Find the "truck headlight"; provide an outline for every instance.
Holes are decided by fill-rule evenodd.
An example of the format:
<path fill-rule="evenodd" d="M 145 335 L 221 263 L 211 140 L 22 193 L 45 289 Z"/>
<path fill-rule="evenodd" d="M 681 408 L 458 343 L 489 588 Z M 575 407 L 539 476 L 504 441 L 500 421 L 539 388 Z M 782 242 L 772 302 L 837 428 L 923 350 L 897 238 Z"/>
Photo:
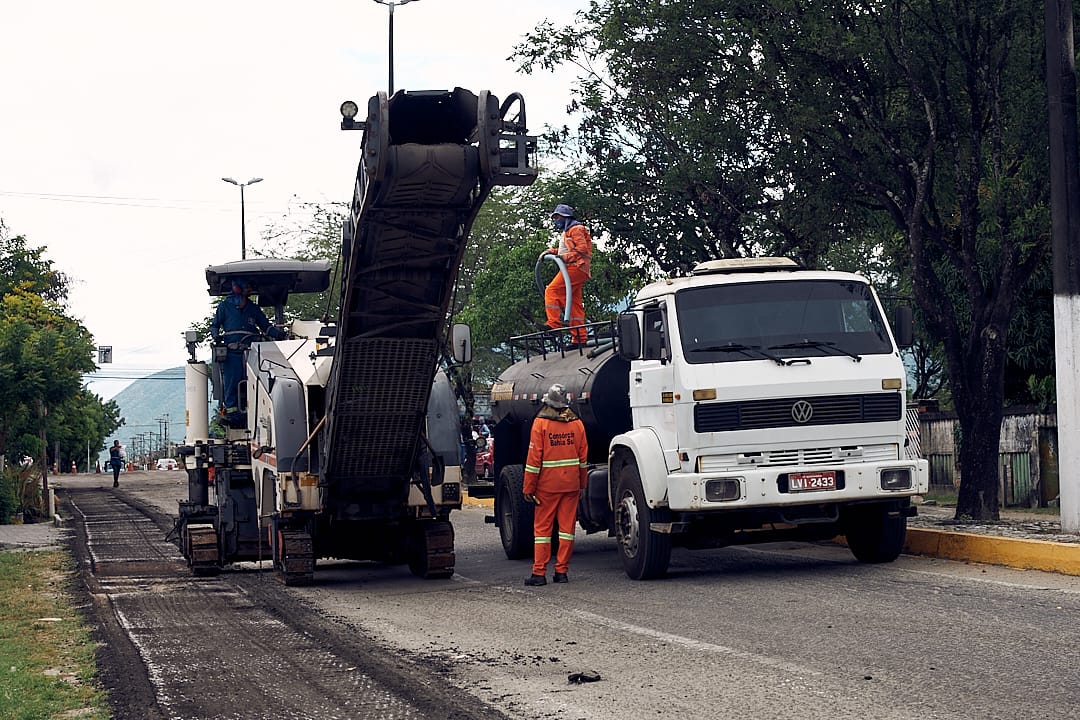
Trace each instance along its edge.
<path fill-rule="evenodd" d="M 739 478 L 723 478 L 721 479 L 710 479 L 705 482 L 705 492 L 706 500 L 712 502 L 724 502 L 738 500 L 741 496 L 741 483 Z"/>
<path fill-rule="evenodd" d="M 912 488 L 912 477 L 910 469 L 906 468 L 883 469 L 880 476 L 880 486 L 882 490 L 891 491 L 907 490 Z"/>

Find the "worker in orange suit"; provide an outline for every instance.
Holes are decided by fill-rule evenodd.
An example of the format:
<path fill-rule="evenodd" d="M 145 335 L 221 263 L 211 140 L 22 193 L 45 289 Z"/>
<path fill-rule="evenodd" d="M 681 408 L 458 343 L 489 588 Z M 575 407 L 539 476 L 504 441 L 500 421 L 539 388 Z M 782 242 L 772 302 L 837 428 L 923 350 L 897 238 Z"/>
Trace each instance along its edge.
<path fill-rule="evenodd" d="M 591 234 L 586 226 L 574 218 L 574 208 L 565 204 L 558 204 L 550 216 L 555 226 L 562 234 L 558 248 L 549 248 L 544 254 L 556 254 L 566 264 L 571 286 L 571 304 L 569 322 L 572 340 L 575 345 L 584 345 L 586 341 L 585 318 L 583 299 L 583 286 L 585 281 L 591 277 L 590 267 L 592 250 Z M 563 274 L 559 271 L 546 287 L 544 295 L 547 326 L 553 329 L 562 328 L 566 301 L 566 288 Z"/>
<path fill-rule="evenodd" d="M 526 501 L 534 504 L 534 562 L 531 575 L 525 580 L 525 586 L 546 586 L 546 568 L 550 560 L 553 526 L 557 521 L 559 543 L 553 580 L 556 584 L 568 582 L 568 566 L 572 555 L 579 497 L 586 486 L 588 447 L 583 423 L 569 406 L 565 387 L 554 383 L 542 398 L 543 405 L 532 424 L 524 477 L 523 490 Z"/>

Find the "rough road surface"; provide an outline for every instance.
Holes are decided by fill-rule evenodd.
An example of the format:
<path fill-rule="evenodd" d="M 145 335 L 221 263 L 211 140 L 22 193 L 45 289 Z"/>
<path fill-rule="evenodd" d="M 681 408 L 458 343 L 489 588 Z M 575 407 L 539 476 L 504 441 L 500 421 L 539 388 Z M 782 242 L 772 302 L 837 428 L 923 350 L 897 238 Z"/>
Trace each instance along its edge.
<path fill-rule="evenodd" d="M 319 561 L 312 586 L 286 588 L 250 564 L 228 567 L 217 578 L 192 579 L 171 545 L 163 541 L 187 486 L 182 472 L 162 472 L 123 476 L 118 491 L 93 477 L 62 477 L 62 509 L 87 529 L 74 540 L 105 646 L 102 664 L 120 718 L 442 717 L 538 720 L 600 720 L 644 717 L 947 720 L 1079 717 L 1080 668 L 1070 660 L 1080 645 L 1080 577 L 907 555 L 885 565 L 862 565 L 838 544 L 781 543 L 701 551 L 676 550 L 666 579 L 633 583 L 622 571 L 614 541 L 603 534 L 577 537 L 569 584 L 524 587 L 530 563 L 506 560 L 485 508 L 472 507 L 454 514 L 458 571 L 451 580 L 424 581 L 404 569 L 369 563 Z M 591 671 L 598 681 L 573 685 L 568 677 Z"/>
<path fill-rule="evenodd" d="M 269 572 L 243 571 L 212 578 L 193 579 L 176 546 L 164 540 L 170 521 L 157 508 L 127 492 L 103 488 L 75 488 L 69 481 L 63 494 L 64 504 L 76 520 L 74 549 L 86 579 L 90 613 L 104 641 L 101 664 L 116 718 L 375 718 L 499 718 L 503 715 L 474 703 L 463 705 L 449 686 L 397 660 L 356 631 L 347 632 L 288 596 Z"/>

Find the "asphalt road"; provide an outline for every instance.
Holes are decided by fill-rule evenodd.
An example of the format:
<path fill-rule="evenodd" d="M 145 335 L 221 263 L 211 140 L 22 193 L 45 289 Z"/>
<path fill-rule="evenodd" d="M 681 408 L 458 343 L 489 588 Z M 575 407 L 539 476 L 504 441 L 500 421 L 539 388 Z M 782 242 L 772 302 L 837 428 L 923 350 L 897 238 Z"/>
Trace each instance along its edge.
<path fill-rule="evenodd" d="M 839 546 L 786 544 L 692 552 L 675 549 L 668 579 L 634 583 L 623 574 L 611 538 L 579 536 L 568 584 L 529 588 L 522 584 L 530 565 L 504 559 L 495 529 L 482 521 L 487 510 L 471 507 L 452 516 L 457 533 L 457 576 L 443 581 L 419 581 L 402 568 L 320 560 L 314 586 L 275 590 L 293 610 L 275 616 L 287 622 L 250 625 L 244 650 L 254 655 L 288 645 L 275 636 L 295 632 L 304 637 L 306 621 L 350 643 L 359 637 L 371 642 L 376 660 L 390 658 L 410 672 L 418 690 L 426 678 L 460 708 L 473 708 L 477 717 L 500 712 L 511 718 L 857 718 L 1079 718 L 1080 710 L 1080 578 L 912 557 L 881 566 L 859 565 Z M 134 474 L 120 490 L 175 515 L 175 500 L 186 493 L 186 484 L 149 473 L 143 482 Z M 247 567 L 228 570 L 215 581 L 225 588 L 247 588 L 258 573 Z M 601 674 L 598 683 L 569 684 L 568 674 L 586 669 Z M 407 707 L 415 705 L 407 682 L 393 687 Z M 236 682 L 233 704 L 243 709 L 246 684 Z M 276 604 L 274 593 L 253 602 Z"/>

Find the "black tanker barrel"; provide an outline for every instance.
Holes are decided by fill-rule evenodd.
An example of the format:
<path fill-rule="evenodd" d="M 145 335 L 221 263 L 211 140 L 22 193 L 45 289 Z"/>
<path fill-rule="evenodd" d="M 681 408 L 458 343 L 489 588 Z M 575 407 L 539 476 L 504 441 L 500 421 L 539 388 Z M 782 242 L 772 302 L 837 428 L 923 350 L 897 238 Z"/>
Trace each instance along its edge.
<path fill-rule="evenodd" d="M 595 463 L 606 463 L 609 442 L 615 436 L 632 428 L 629 400 L 629 363 L 608 348 L 592 357 L 588 351 L 576 350 L 534 355 L 513 365 L 503 372 L 491 389 L 492 417 L 495 423 L 495 452 L 498 457 L 496 470 L 507 464 L 524 463 L 531 424 L 541 406 L 541 398 L 552 384 L 559 383 L 566 388 L 572 408 L 584 422 L 589 443 L 589 461 Z"/>

